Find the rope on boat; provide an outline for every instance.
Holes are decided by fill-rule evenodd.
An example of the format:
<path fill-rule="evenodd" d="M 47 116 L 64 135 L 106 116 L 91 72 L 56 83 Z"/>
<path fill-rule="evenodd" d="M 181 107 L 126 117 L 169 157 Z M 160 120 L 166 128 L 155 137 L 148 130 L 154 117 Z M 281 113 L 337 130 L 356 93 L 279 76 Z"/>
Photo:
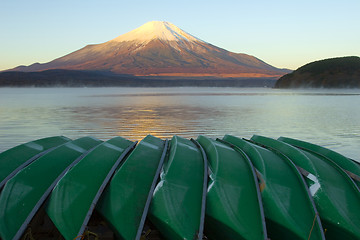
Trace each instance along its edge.
<path fill-rule="evenodd" d="M 77 239 L 81 240 L 85 239 L 86 236 L 89 240 L 91 235 L 95 237 L 95 240 L 99 240 L 99 237 L 96 233 L 88 231 L 85 231 L 83 234 L 78 236 L 73 239 L 73 240 L 77 240 Z"/>
<path fill-rule="evenodd" d="M 26 233 L 25 233 L 23 238 L 21 239 L 27 240 L 25 239 L 36 240 L 33 236 L 31 227 L 29 227 Z"/>
<path fill-rule="evenodd" d="M 76 236 L 73 240 L 77 240 L 79 237 L 80 239 L 81 240 L 84 238 L 84 235 L 78 235 L 80 236 Z"/>
<path fill-rule="evenodd" d="M 151 231 L 151 229 L 149 229 L 144 233 L 143 234 L 140 238 L 140 240 L 146 240 L 149 235 L 150 235 Z"/>
<path fill-rule="evenodd" d="M 349 171 L 344 169 L 345 172 L 354 180 L 358 182 L 360 182 L 360 176 L 357 175 Z"/>
<path fill-rule="evenodd" d="M 260 193 L 262 193 L 266 186 L 265 180 L 263 179 L 262 175 L 258 170 L 254 168 L 258 181 Z"/>
<path fill-rule="evenodd" d="M 318 213 L 319 212 L 316 212 L 314 217 L 312 225 L 308 238 L 308 240 L 310 240 L 311 235 L 314 228 Z"/>

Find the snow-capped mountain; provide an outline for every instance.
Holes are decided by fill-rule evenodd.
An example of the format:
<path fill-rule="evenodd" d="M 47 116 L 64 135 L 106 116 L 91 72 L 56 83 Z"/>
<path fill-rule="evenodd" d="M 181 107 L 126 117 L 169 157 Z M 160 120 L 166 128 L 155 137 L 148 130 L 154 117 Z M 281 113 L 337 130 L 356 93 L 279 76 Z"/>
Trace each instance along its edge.
<path fill-rule="evenodd" d="M 167 22 L 156 21 L 152 21 L 145 24 L 140 27 L 118 37 L 110 41 L 120 42 L 129 41 L 135 41 L 144 43 L 144 44 L 149 42 L 152 40 L 157 39 L 167 41 L 176 41 L 180 42 L 184 41 L 193 42 L 199 41 L 201 42 L 203 41 L 187 33 L 171 23 Z"/>
<path fill-rule="evenodd" d="M 249 55 L 230 52 L 201 40 L 182 30 L 170 22 L 153 21 L 145 24 L 140 27 L 102 44 L 89 45 L 81 49 L 47 63 L 43 64 L 38 63 L 28 66 L 21 66 L 12 70 L 21 71 L 39 71 L 53 69 L 86 70 L 94 70 L 111 72 L 117 74 L 130 74 L 138 76 L 206 76 L 229 77 L 269 77 L 280 76 L 286 73 L 284 70 L 278 69 L 254 57 Z"/>

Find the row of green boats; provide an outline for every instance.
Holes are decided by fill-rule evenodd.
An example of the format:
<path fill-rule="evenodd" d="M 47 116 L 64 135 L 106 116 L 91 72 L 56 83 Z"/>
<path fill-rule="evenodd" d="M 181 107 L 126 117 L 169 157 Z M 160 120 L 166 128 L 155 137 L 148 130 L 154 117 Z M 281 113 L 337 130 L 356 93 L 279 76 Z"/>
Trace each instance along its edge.
<path fill-rule="evenodd" d="M 227 135 L 222 139 L 213 139 L 203 136 L 191 140 L 176 136 L 169 140 L 163 140 L 149 135 L 139 142 L 133 142 L 118 136 L 104 142 L 92 137 L 85 137 L 74 140 L 61 136 L 45 138 L 26 143 L 0 153 L 0 238 L 4 240 L 17 239 L 172 239 L 264 239 L 360 239 L 360 166 L 357 162 L 331 150 L 308 142 L 282 137 L 277 140 L 255 135 L 249 140 Z"/>

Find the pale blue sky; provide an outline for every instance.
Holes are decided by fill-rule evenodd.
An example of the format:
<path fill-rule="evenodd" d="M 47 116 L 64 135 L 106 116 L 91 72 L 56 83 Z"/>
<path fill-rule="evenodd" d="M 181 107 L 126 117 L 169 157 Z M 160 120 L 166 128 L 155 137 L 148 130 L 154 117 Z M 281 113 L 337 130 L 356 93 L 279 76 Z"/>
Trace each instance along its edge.
<path fill-rule="evenodd" d="M 160 0 L 135 0 L 129 1 L 106 0 L 0 0 L 0 71 L 20 65 L 27 65 L 37 62 L 44 63 L 79 49 L 88 44 L 102 43 L 114 38 L 146 23 L 153 20 L 169 21 L 191 34 L 205 41 L 233 52 L 250 54 L 276 67 L 295 69 L 311 61 L 332 57 L 355 55 L 360 56 L 360 0 L 304 0 L 300 1 L 284 0 L 254 0 L 250 1 L 234 0 L 223 0 L 219 1 L 205 0 L 184 0 L 180 1 Z"/>

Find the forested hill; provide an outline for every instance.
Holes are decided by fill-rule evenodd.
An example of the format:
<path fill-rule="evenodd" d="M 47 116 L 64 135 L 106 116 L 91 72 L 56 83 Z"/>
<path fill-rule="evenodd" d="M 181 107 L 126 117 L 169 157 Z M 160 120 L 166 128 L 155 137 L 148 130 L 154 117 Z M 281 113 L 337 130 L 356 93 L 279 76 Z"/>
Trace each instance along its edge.
<path fill-rule="evenodd" d="M 285 75 L 279 79 L 276 83 L 275 88 L 360 88 L 360 57 L 354 56 L 349 57 L 333 58 L 313 62 L 305 65 L 299 68 L 291 73 Z"/>

